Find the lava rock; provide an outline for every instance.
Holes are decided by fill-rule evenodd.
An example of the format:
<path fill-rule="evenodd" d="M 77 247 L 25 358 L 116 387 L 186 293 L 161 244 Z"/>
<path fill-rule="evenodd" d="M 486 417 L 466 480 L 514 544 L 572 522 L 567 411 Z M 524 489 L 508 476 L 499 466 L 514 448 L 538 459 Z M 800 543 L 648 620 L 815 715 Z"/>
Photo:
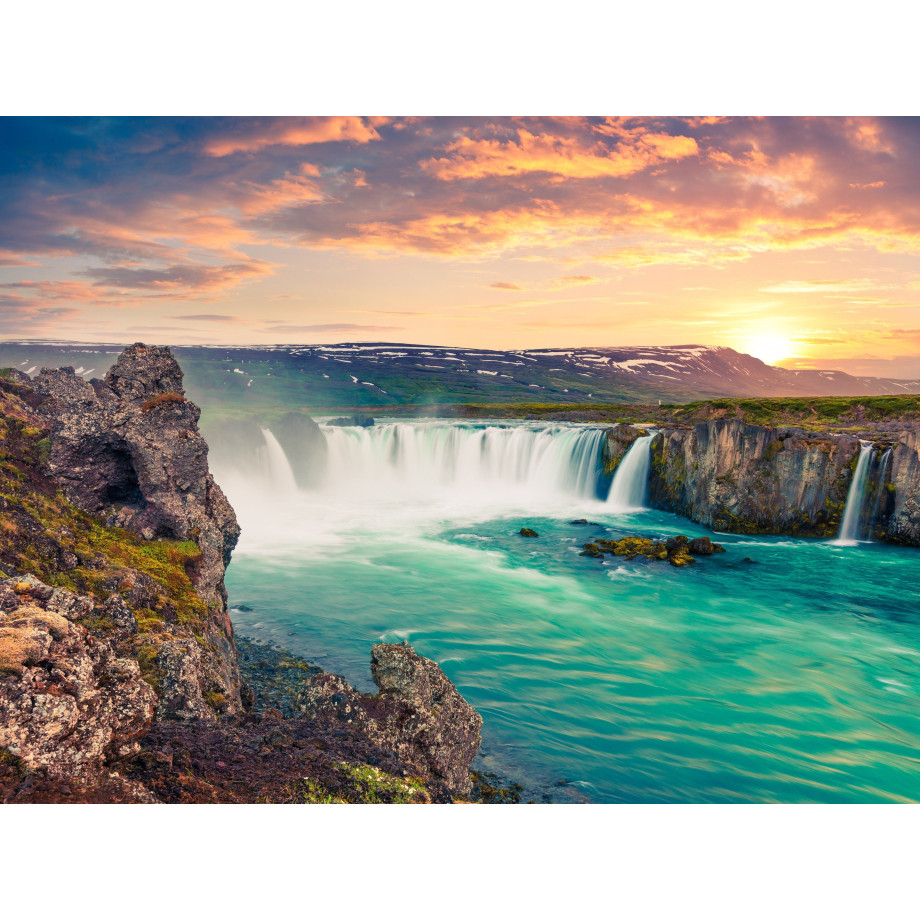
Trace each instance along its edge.
<path fill-rule="evenodd" d="M 715 553 L 722 553 L 726 551 L 721 544 L 713 543 L 709 537 L 700 537 L 691 540 L 687 546 L 688 552 L 692 555 L 711 555 Z"/>
<path fill-rule="evenodd" d="M 321 715 L 358 728 L 370 741 L 393 753 L 415 770 L 423 780 L 441 784 L 452 794 L 468 797 L 471 792 L 470 765 L 481 743 L 482 718 L 463 698 L 437 664 L 420 656 L 407 644 L 380 643 L 371 648 L 371 675 L 381 691 L 373 697 L 358 693 L 343 678 L 329 674 L 316 675 L 309 680 L 307 688 L 312 715 Z"/>

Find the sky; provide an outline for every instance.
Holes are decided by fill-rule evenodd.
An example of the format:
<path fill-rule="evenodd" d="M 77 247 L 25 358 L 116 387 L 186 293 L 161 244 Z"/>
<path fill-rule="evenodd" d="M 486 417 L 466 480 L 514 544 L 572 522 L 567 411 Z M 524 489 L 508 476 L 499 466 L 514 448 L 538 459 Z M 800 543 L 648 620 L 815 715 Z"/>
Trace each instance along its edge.
<path fill-rule="evenodd" d="M 345 116 L 314 118 L 0 118 L 0 337 L 102 342 L 253 344 L 375 341 L 499 348 L 696 344 L 728 346 L 789 367 L 827 367 L 882 376 L 920 376 L 920 118 L 577 117 L 435 118 Z"/>

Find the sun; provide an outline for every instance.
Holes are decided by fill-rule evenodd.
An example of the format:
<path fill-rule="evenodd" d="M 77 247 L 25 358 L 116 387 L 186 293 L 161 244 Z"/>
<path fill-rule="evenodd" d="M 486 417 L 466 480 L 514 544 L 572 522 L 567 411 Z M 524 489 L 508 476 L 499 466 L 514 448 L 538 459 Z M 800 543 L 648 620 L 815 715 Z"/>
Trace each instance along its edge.
<path fill-rule="evenodd" d="M 748 337 L 745 341 L 745 346 L 743 350 L 769 365 L 773 365 L 786 358 L 793 356 L 794 349 L 789 339 L 780 335 L 768 333 L 758 333 Z"/>

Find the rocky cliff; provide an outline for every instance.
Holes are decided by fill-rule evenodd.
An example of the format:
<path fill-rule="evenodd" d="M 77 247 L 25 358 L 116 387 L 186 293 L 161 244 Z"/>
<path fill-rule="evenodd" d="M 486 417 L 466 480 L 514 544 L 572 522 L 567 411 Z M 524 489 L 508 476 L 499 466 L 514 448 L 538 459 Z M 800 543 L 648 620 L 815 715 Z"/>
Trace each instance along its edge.
<path fill-rule="evenodd" d="M 793 427 L 772 427 L 749 424 L 740 419 L 707 420 L 694 426 L 661 428 L 652 442 L 648 497 L 650 506 L 678 514 L 718 531 L 755 534 L 782 534 L 830 539 L 838 534 L 860 451 L 860 438 L 848 432 L 815 432 Z M 911 430 L 873 440 L 862 519 L 875 540 L 920 546 L 920 431 Z M 605 445 L 605 469 L 612 473 L 635 439 L 645 431 L 626 424 L 610 430 Z"/>
<path fill-rule="evenodd" d="M 126 349 L 103 380 L 84 381 L 69 368 L 43 371 L 33 380 L 12 370 L 0 374 L 0 755 L 0 801 L 446 801 L 469 794 L 469 765 L 479 746 L 481 720 L 436 665 L 403 646 L 374 646 L 372 672 L 382 692 L 367 698 L 339 678 L 309 669 L 303 676 L 302 698 L 311 700 L 290 720 L 271 708 L 261 713 L 242 677 L 227 605 L 224 574 L 240 532 L 232 509 L 208 470 L 208 446 L 198 430 L 199 409 L 185 398 L 181 371 L 169 350 L 137 344 Z"/>
<path fill-rule="evenodd" d="M 124 351 L 104 379 L 86 382 L 70 368 L 44 369 L 31 383 L 32 391 L 44 398 L 35 411 L 49 426 L 50 453 L 46 468 L 74 505 L 146 540 L 163 539 L 194 543 L 198 551 L 186 570 L 206 610 L 199 618 L 197 636 L 173 635 L 159 642 L 157 658 L 165 677 L 160 706 L 165 713 L 206 717 L 212 712 L 205 699 L 221 697 L 221 711 L 236 712 L 240 709 L 240 686 L 223 578 L 240 531 L 232 509 L 208 470 L 208 447 L 198 430 L 199 408 L 185 398 L 181 370 L 168 349 L 135 344 Z M 204 686 L 196 688 L 186 661 L 199 657 L 194 669 L 205 674 Z"/>
<path fill-rule="evenodd" d="M 893 445 L 889 468 L 878 488 L 890 491 L 891 495 L 888 514 L 876 524 L 878 537 L 887 541 L 917 546 L 920 542 L 920 429 L 901 433 Z"/>

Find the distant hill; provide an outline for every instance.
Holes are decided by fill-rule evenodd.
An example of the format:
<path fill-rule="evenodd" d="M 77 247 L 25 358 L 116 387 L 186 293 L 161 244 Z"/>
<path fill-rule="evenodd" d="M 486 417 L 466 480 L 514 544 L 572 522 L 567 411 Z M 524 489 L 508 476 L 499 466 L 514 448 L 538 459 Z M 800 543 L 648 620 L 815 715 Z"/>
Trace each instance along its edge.
<path fill-rule="evenodd" d="M 304 408 L 315 411 L 368 407 L 423 406 L 459 403 L 625 403 L 684 402 L 715 397 L 816 396 L 851 396 L 920 393 L 920 381 L 854 376 L 835 370 L 795 371 L 768 365 L 758 359 L 725 347 L 687 346 L 614 347 L 502 351 L 384 343 L 313 346 L 177 346 L 172 348 L 184 367 L 189 397 L 206 407 L 235 411 Z M 103 376 L 124 345 L 20 341 L 0 343 L 0 366 L 12 366 L 32 375 L 44 366 L 72 366 L 85 377 Z"/>

